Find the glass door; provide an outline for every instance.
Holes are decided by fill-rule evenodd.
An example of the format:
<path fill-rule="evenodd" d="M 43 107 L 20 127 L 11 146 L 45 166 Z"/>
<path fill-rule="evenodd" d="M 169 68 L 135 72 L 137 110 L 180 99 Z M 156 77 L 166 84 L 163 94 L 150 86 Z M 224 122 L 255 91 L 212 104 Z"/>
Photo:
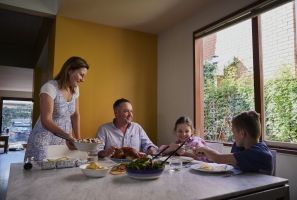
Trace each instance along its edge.
<path fill-rule="evenodd" d="M 23 100 L 11 99 L 2 99 L 2 110 L 1 131 L 1 135 L 9 135 L 9 149 L 12 150 L 22 149 L 23 147 L 22 145 L 27 143 L 27 141 L 32 129 L 32 121 L 33 103 L 32 99 L 27 100 L 21 99 Z"/>

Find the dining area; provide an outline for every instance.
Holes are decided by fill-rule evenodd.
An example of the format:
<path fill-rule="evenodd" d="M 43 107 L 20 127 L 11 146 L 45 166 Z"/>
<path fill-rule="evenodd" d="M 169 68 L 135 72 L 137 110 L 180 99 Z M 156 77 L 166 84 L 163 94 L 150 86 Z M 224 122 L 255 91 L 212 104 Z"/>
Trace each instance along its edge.
<path fill-rule="evenodd" d="M 43 199 L 47 200 L 56 199 L 71 199 L 75 200 L 86 199 L 129 199 L 133 200 L 150 199 L 166 199 L 170 200 L 185 199 L 234 199 L 239 200 L 250 199 L 257 199 L 286 200 L 290 199 L 289 190 L 289 183 L 288 179 L 256 173 L 243 172 L 229 165 L 211 163 L 195 160 L 193 158 L 171 154 L 166 156 L 158 155 L 146 158 L 155 163 L 161 163 L 163 167 L 161 173 L 155 174 L 149 172 L 145 172 L 133 174 L 129 168 L 133 162 L 145 158 L 134 159 L 135 160 L 106 158 L 99 159 L 90 156 L 90 149 L 83 147 L 79 150 L 70 151 L 65 145 L 54 145 L 49 149 L 47 162 L 54 162 L 56 167 L 52 168 L 45 168 L 38 162 L 32 161 L 32 168 L 28 169 L 24 169 L 24 162 L 12 163 L 10 167 L 10 172 L 6 196 L 6 200 L 21 199 Z M 107 169 L 106 173 L 97 176 L 85 173 L 86 166 L 90 165 L 90 162 Z M 58 167 L 59 162 L 66 159 L 70 161 L 77 160 L 86 161 L 80 164 L 71 166 L 69 165 Z M 112 173 L 121 165 L 127 166 L 121 173 Z M 177 161 L 180 165 L 175 165 Z"/>
<path fill-rule="evenodd" d="M 47 170 L 43 170 L 35 166 L 30 170 L 23 170 L 23 163 L 15 163 L 11 165 L 6 200 L 18 199 L 42 199 L 46 200 L 55 199 L 71 199 L 75 200 L 86 199 L 147 199 L 166 199 L 170 200 L 185 199 L 235 199 L 239 200 L 248 199 L 269 199 L 274 200 L 278 199 L 289 200 L 289 183 L 287 179 L 273 176 L 254 173 L 243 173 L 235 174 L 228 172 L 206 172 L 193 167 L 198 163 L 189 163 L 184 163 L 181 169 L 177 171 L 170 170 L 169 164 L 166 164 L 163 172 L 158 178 L 150 179 L 142 179 L 132 178 L 125 173 L 118 175 L 113 175 L 109 173 L 104 177 L 96 178 L 89 177 L 84 175 L 79 167 L 68 168 Z M 112 165 L 119 164 L 107 159 L 97 161 L 103 165 Z"/>

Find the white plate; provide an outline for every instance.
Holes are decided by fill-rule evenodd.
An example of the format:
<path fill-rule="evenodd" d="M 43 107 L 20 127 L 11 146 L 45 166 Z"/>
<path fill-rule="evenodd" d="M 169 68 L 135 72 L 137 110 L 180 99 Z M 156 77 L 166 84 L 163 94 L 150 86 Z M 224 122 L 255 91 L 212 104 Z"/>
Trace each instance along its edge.
<path fill-rule="evenodd" d="M 200 162 L 197 164 L 195 164 L 191 166 L 191 169 L 200 171 L 205 172 L 213 173 L 226 172 L 232 170 L 234 167 L 230 165 L 224 164 L 212 163 Z"/>
<path fill-rule="evenodd" d="M 181 160 L 183 164 L 184 163 L 188 163 L 193 161 L 194 159 L 190 157 L 180 156 L 174 156 L 174 158 L 177 158 Z M 163 156 L 165 157 L 161 157 L 159 160 L 163 161 L 166 160 L 167 156 Z M 169 158 L 166 162 L 170 162 L 173 158 L 171 158 L 173 157 Z"/>

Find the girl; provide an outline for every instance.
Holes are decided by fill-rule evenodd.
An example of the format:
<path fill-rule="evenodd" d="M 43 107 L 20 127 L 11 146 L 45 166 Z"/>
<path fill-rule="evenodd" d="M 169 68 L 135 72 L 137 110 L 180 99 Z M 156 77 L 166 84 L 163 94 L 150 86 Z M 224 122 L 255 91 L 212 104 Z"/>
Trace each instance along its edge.
<path fill-rule="evenodd" d="M 193 124 L 190 118 L 185 116 L 181 116 L 183 117 L 178 118 L 175 124 L 174 130 L 176 135 L 176 142 L 169 145 L 164 145 L 160 146 L 159 151 L 161 151 L 164 149 L 168 146 L 170 146 L 162 153 L 167 154 L 168 154 L 175 150 L 186 140 L 187 140 L 183 147 L 177 151 L 177 155 L 191 157 L 195 159 L 198 157 L 194 154 L 193 149 L 204 146 L 206 145 L 205 141 L 199 137 L 195 135 L 195 131 L 193 125 Z"/>

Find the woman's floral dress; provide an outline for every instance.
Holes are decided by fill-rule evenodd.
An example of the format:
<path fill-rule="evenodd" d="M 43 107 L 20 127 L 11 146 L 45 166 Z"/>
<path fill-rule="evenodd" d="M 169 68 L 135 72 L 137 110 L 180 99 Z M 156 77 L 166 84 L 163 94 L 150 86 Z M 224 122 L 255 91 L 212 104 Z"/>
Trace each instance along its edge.
<path fill-rule="evenodd" d="M 78 96 L 78 87 L 76 93 L 72 95 L 72 98 L 68 103 L 65 99 L 62 93 L 58 88 L 58 83 L 54 80 L 47 82 L 43 87 L 47 89 L 41 89 L 41 93 L 48 93 L 54 100 L 53 120 L 56 124 L 58 126 L 68 133 L 72 133 L 72 129 L 71 116 L 75 111 L 76 100 Z M 47 156 L 47 149 L 49 145 L 60 145 L 65 144 L 65 140 L 61 138 L 56 136 L 44 128 L 39 117 L 39 118 L 34 127 L 28 139 L 27 147 L 24 160 L 34 157 L 34 159 L 39 161 L 45 159 Z"/>

